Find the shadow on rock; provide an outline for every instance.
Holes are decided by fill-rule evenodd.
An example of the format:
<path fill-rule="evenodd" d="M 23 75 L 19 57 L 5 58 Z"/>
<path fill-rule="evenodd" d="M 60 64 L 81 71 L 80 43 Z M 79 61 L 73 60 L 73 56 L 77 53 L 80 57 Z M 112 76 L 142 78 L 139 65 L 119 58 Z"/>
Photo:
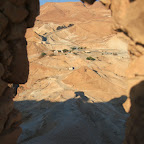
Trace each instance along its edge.
<path fill-rule="evenodd" d="M 23 132 L 19 139 L 18 143 L 25 144 L 34 144 L 38 143 L 47 144 L 120 144 L 123 142 L 125 134 L 125 124 L 128 114 L 124 110 L 122 104 L 126 101 L 127 97 L 126 96 L 122 96 L 118 98 L 113 99 L 107 102 L 98 102 L 96 103 L 91 100 L 81 91 L 76 91 L 74 98 L 67 100 L 63 102 L 52 102 L 43 100 L 39 101 L 16 101 L 15 106 L 22 112 L 23 116 L 23 124 L 21 125 Z"/>

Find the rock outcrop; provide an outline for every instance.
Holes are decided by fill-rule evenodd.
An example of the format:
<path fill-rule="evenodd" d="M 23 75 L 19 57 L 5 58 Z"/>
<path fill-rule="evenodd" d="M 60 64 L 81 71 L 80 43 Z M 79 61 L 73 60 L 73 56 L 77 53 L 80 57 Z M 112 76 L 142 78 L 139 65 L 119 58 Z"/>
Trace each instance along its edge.
<path fill-rule="evenodd" d="M 135 1 L 125 0 L 120 1 L 112 0 L 111 7 L 112 13 L 116 23 L 115 28 L 117 31 L 122 32 L 130 39 L 129 50 L 130 55 L 132 60 L 127 71 L 127 74 L 129 82 L 130 96 L 131 101 L 130 116 L 127 122 L 126 135 L 126 137 L 124 143 L 127 144 L 140 144 L 144 143 L 144 135 L 143 130 L 144 128 L 143 121 L 144 95 L 144 89 L 143 91 L 144 86 L 143 82 L 144 78 L 144 73 L 143 69 L 144 63 L 143 59 L 144 55 L 144 27 L 143 29 L 144 21 L 143 17 L 144 11 L 144 1 L 139 0 Z"/>
<path fill-rule="evenodd" d="M 26 46 L 27 44 L 25 37 L 26 28 L 33 27 L 36 16 L 39 14 L 39 1 L 37 0 L 1 0 L 0 3 L 0 143 L 3 144 L 12 144 L 16 143 L 16 141 L 21 132 L 21 128 L 19 126 L 21 119 L 21 114 L 14 108 L 13 99 L 15 95 L 14 87 L 10 85 L 15 84 L 25 83 L 27 80 L 29 72 L 29 62 L 28 62 Z"/>
<path fill-rule="evenodd" d="M 144 57 L 144 27 L 143 29 L 144 21 L 144 16 L 143 18 L 144 10 L 144 1 L 138 0 L 120 0 L 122 1 L 113 0 L 109 1 L 101 0 L 102 3 L 111 9 L 113 18 L 115 19 L 115 30 L 122 33 L 128 38 L 129 38 L 129 53 L 131 57 L 131 62 L 127 71 L 127 76 L 129 81 L 130 99 L 131 101 L 130 116 L 127 122 L 126 134 L 126 138 L 125 139 L 124 144 L 143 144 L 144 142 L 144 132 L 143 134 L 144 126 L 143 122 L 144 94 L 144 81 L 143 83 L 144 77 L 144 73 L 143 69 L 144 63 L 143 59 Z M 86 0 L 89 4 L 93 3 L 93 0 Z"/>
<path fill-rule="evenodd" d="M 8 144 L 12 144 L 16 143 L 17 138 L 20 134 L 21 130 L 19 126 L 21 118 L 20 114 L 14 107 L 13 102 L 13 98 L 15 94 L 14 88 L 8 84 L 22 84 L 26 82 L 28 77 L 29 71 L 29 64 L 27 56 L 26 46 L 27 44 L 24 36 L 25 34 L 26 28 L 31 28 L 34 24 L 35 18 L 39 12 L 39 0 L 1 0 L 0 3 L 0 67 L 0 143 Z M 115 20 L 115 29 L 116 31 L 124 34 L 129 40 L 129 52 L 132 60 L 128 69 L 127 74 L 129 81 L 130 97 L 131 101 L 130 116 L 127 122 L 126 136 L 124 144 L 144 144 L 144 135 L 143 131 L 144 127 L 143 122 L 144 95 L 144 81 L 144 73 L 143 69 L 144 63 L 143 59 L 144 57 L 144 27 L 143 29 L 144 21 L 143 15 L 144 13 L 144 1 L 140 0 L 123 0 L 119 1 L 115 0 L 108 1 L 104 0 L 101 0 L 104 5 L 112 10 L 112 15 Z M 93 4 L 95 0 L 81 0 L 86 1 L 91 4 Z"/>

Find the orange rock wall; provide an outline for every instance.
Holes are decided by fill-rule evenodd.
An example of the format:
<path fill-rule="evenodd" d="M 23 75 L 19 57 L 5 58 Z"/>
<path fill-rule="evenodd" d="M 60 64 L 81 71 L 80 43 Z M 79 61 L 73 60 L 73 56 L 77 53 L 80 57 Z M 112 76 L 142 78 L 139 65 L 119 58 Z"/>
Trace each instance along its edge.
<path fill-rule="evenodd" d="M 122 33 L 129 39 L 129 52 L 131 59 L 130 65 L 129 66 L 127 70 L 127 75 L 129 87 L 128 92 L 129 90 L 129 96 L 131 103 L 130 112 L 129 110 L 130 116 L 127 121 L 126 126 L 126 136 L 124 142 L 124 144 L 144 144 L 144 1 L 142 0 L 100 0 L 106 7 L 111 9 L 113 18 L 114 18 L 115 22 L 114 28 L 117 32 Z M 81 1 L 85 1 L 90 4 L 91 4 L 96 0 L 83 0 Z M 127 107 L 129 107 L 129 103 L 126 103 Z"/>
<path fill-rule="evenodd" d="M 127 38 L 129 38 L 129 53 L 131 57 L 131 61 L 129 66 L 127 70 L 127 75 L 129 87 L 129 97 L 131 102 L 130 115 L 130 116 L 127 121 L 126 128 L 126 136 L 124 142 L 124 144 L 144 144 L 144 1 L 142 0 L 113 0 L 109 1 L 101 0 L 105 5 L 110 7 L 112 12 L 112 15 L 115 20 L 115 29 L 119 32 L 124 33 Z"/>
<path fill-rule="evenodd" d="M 35 20 L 36 17 L 39 13 L 39 0 L 0 0 L 0 143 L 3 144 L 15 144 L 17 139 L 21 132 L 21 130 L 19 126 L 21 119 L 21 114 L 14 108 L 13 97 L 15 96 L 14 92 L 14 88 L 9 85 L 16 84 L 21 84 L 26 82 L 28 77 L 29 71 L 29 64 L 27 56 L 27 52 L 26 47 L 27 43 L 25 37 L 25 33 L 27 28 L 33 27 Z"/>

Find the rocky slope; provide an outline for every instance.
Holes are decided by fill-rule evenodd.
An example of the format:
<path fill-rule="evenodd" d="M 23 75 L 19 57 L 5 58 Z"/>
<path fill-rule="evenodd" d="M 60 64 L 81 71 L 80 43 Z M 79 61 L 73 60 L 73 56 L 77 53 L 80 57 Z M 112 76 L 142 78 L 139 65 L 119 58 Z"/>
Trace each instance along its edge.
<path fill-rule="evenodd" d="M 131 62 L 127 72 L 129 80 L 130 97 L 132 105 L 130 111 L 130 116 L 127 122 L 127 126 L 125 144 L 132 143 L 130 144 L 144 143 L 143 128 L 143 85 L 143 38 L 143 1 L 137 0 L 138 1 L 126 0 L 119 1 L 113 0 L 100 0 L 106 7 L 111 9 L 115 22 L 115 30 L 120 33 L 116 35 L 108 30 L 105 34 L 102 32 L 101 27 L 105 32 L 107 24 L 111 28 L 110 11 L 103 9 L 101 4 L 90 6 L 85 8 L 96 9 L 98 10 L 91 16 L 88 10 L 85 13 L 80 6 L 74 9 L 73 4 L 67 3 L 64 5 L 71 6 L 66 10 L 70 13 L 67 18 L 68 23 L 62 18 L 60 12 L 62 13 L 63 17 L 67 14 L 57 5 L 50 7 L 51 11 L 47 13 L 47 9 L 48 5 L 43 6 L 43 18 L 38 19 L 35 30 L 30 30 L 27 34 L 29 45 L 33 50 L 29 50 L 29 57 L 32 69 L 31 74 L 29 78 L 30 82 L 26 85 L 20 85 L 19 95 L 15 100 L 15 104 L 18 109 L 23 112 L 23 124 L 21 125 L 23 132 L 19 140 L 20 143 L 94 143 L 122 143 L 124 135 L 125 122 L 127 115 L 122 106 L 126 99 L 125 95 L 118 98 L 118 95 L 126 92 L 125 74 L 124 70 L 126 69 L 128 62 L 127 47 L 129 42 L 129 50 L 131 58 Z M 24 37 L 26 27 L 32 27 L 39 8 L 38 1 L 29 1 L 25 0 L 21 1 L 3 0 L 0 3 L 0 74 L 1 78 L 0 83 L 0 143 L 16 143 L 16 140 L 20 133 L 19 122 L 21 118 L 20 114 L 13 106 L 13 97 L 16 83 L 23 83 L 27 81 L 28 71 L 28 66 L 27 55 L 24 44 L 26 45 Z M 84 33 L 85 35 L 80 44 L 72 49 L 75 57 L 70 54 L 57 51 L 51 52 L 52 48 L 47 48 L 47 44 L 54 45 L 53 41 L 57 42 L 61 38 L 54 36 L 57 40 L 53 40 L 53 36 L 47 39 L 51 42 L 48 42 L 43 32 L 37 31 L 44 25 L 50 30 L 49 24 L 52 20 L 52 27 L 51 32 L 68 28 L 73 26 L 69 18 L 71 15 L 69 9 L 82 12 L 86 17 L 83 19 L 76 17 L 77 14 L 83 16 L 79 12 L 71 17 L 77 27 L 67 34 L 74 33 L 67 41 L 60 41 L 60 46 L 65 46 L 64 42 L 71 43 L 75 35 L 79 43 Z M 98 9 L 106 12 L 105 18 L 108 16 L 109 24 L 104 20 L 105 25 L 97 25 L 96 32 L 101 33 L 104 38 L 92 31 L 96 28 L 96 23 L 92 23 L 87 20 L 92 18 L 95 14 L 99 14 Z M 88 23 L 79 28 L 80 31 L 77 34 L 75 29 L 86 20 Z M 57 15 L 54 17 L 46 18 L 49 13 L 54 15 L 57 9 Z M 105 19 L 102 12 L 98 18 L 100 22 L 100 18 Z M 95 0 L 86 0 L 88 3 L 93 4 Z M 90 35 L 93 33 L 88 42 L 86 36 Z M 103 90 L 102 84 L 105 88 L 105 83 L 109 86 Z M 91 55 L 88 59 L 94 61 L 87 61 L 86 58 Z M 14 83 L 13 88 L 8 83 Z M 107 49 L 98 49 L 103 46 Z M 126 102 L 125 109 L 129 107 Z M 43 66 L 41 62 L 47 62 Z M 88 30 L 84 32 L 85 26 Z M 88 43 L 86 50 L 84 46 Z M 112 93 L 112 86 L 115 92 Z M 63 37 L 67 35 L 66 31 Z M 96 64 L 93 57 L 95 56 Z M 82 48 L 83 41 L 85 43 Z M 94 47 L 94 51 L 90 50 Z M 42 52 L 46 49 L 46 53 Z M 68 64 L 65 60 L 69 60 Z M 76 64 L 76 68 L 72 65 Z M 41 79 L 37 78 L 41 75 Z M 92 89 L 96 86 L 96 90 Z M 75 3 L 75 6 L 80 5 Z M 121 88 L 118 91 L 117 87 Z M 42 61 L 38 62 L 40 58 Z M 90 28 L 87 24 L 91 25 Z M 108 33 L 113 35 L 107 35 Z M 77 83 L 75 79 L 78 79 Z M 115 49 L 110 49 L 112 47 Z"/>
<path fill-rule="evenodd" d="M 128 48 L 128 44 L 129 40 L 122 34 L 118 34 L 112 30 L 113 20 L 110 11 L 104 8 L 102 4 L 98 2 L 91 6 L 86 5 L 86 7 L 81 3 L 47 3 L 41 7 L 41 15 L 38 17 L 34 28 L 27 31 L 26 36 L 28 43 L 28 57 L 30 64 L 29 78 L 27 83 L 19 86 L 17 98 L 15 96 L 15 105 L 22 113 L 22 119 L 23 123 L 21 125 L 23 131 L 17 143 L 35 143 L 58 143 L 62 144 L 67 143 L 77 144 L 82 143 L 92 144 L 96 143 L 107 144 L 121 144 L 124 138 L 125 132 L 125 123 L 128 115 L 123 107 L 123 105 L 127 98 L 127 83 L 125 75 L 125 70 L 127 69 L 129 61 Z"/>

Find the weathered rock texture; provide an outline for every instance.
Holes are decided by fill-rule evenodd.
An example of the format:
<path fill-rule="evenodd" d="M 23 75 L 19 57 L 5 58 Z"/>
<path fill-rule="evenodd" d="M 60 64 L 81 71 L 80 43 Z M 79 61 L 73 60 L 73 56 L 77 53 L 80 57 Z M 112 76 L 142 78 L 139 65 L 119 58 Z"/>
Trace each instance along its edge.
<path fill-rule="evenodd" d="M 124 144 L 143 144 L 144 142 L 144 125 L 143 121 L 144 111 L 144 81 L 143 83 L 144 77 L 144 69 L 143 71 L 144 63 L 144 27 L 143 29 L 144 21 L 144 16 L 143 18 L 144 10 L 144 1 L 138 0 L 134 1 L 130 0 L 124 0 L 120 1 L 112 0 L 111 9 L 116 22 L 116 26 L 115 26 L 117 30 L 123 32 L 126 36 L 130 38 L 129 51 L 132 60 L 127 71 L 127 74 L 129 82 L 130 96 L 131 101 L 130 116 L 127 122 L 126 134 L 126 138 L 125 139 Z"/>
<path fill-rule="evenodd" d="M 112 12 L 112 16 L 114 17 L 115 21 L 115 30 L 119 32 L 124 33 L 127 38 L 129 38 L 129 51 L 131 58 L 131 62 L 127 71 L 128 80 L 129 80 L 130 99 L 131 101 L 130 116 L 127 122 L 126 135 L 126 137 L 124 141 L 124 144 L 143 144 L 144 142 L 144 122 L 143 124 L 144 118 L 144 69 L 143 71 L 144 65 L 144 26 L 143 28 L 144 22 L 144 1 L 140 0 L 106 0 L 101 0 L 101 2 L 109 8 L 110 8 Z M 93 3 L 94 0 L 85 0 L 89 3 Z"/>
<path fill-rule="evenodd" d="M 21 119 L 21 114 L 14 108 L 13 101 L 13 97 L 15 96 L 14 92 L 14 88 L 8 86 L 9 83 L 13 84 L 17 84 L 24 83 L 27 81 L 29 70 L 29 64 L 27 56 L 25 33 L 27 28 L 31 27 L 35 24 L 34 23 L 36 17 L 39 13 L 39 0 L 0 0 L 0 143 L 3 144 L 15 144 L 17 139 L 21 132 L 21 128 L 19 126 Z"/>
<path fill-rule="evenodd" d="M 14 90 L 8 86 L 8 83 L 15 83 L 13 84 L 26 83 L 29 71 L 29 65 L 27 57 L 26 45 L 26 41 L 24 37 L 25 33 L 27 27 L 32 27 L 34 23 L 35 18 L 38 14 L 39 10 L 39 4 L 38 0 L 1 0 L 0 3 L 0 143 L 8 144 L 9 143 L 11 144 L 16 143 L 16 140 L 19 135 L 21 131 L 19 125 L 21 117 L 18 111 L 14 109 L 13 102 Z M 125 33 L 123 34 L 130 39 L 129 50 L 132 61 L 128 69 L 128 77 L 130 81 L 130 86 L 138 84 L 132 88 L 130 94 L 131 101 L 130 116 L 127 123 L 126 137 L 124 143 L 127 144 L 144 144 L 144 132 L 143 134 L 144 127 L 143 121 L 144 105 L 144 83 L 140 81 L 144 80 L 144 69 L 143 71 L 144 63 L 144 27 L 143 29 L 144 21 L 144 1 L 140 0 L 110 0 L 112 1 L 101 0 L 106 6 L 112 10 L 112 14 L 115 20 L 115 29 L 119 32 Z M 82 0 L 91 4 L 96 0 Z"/>

